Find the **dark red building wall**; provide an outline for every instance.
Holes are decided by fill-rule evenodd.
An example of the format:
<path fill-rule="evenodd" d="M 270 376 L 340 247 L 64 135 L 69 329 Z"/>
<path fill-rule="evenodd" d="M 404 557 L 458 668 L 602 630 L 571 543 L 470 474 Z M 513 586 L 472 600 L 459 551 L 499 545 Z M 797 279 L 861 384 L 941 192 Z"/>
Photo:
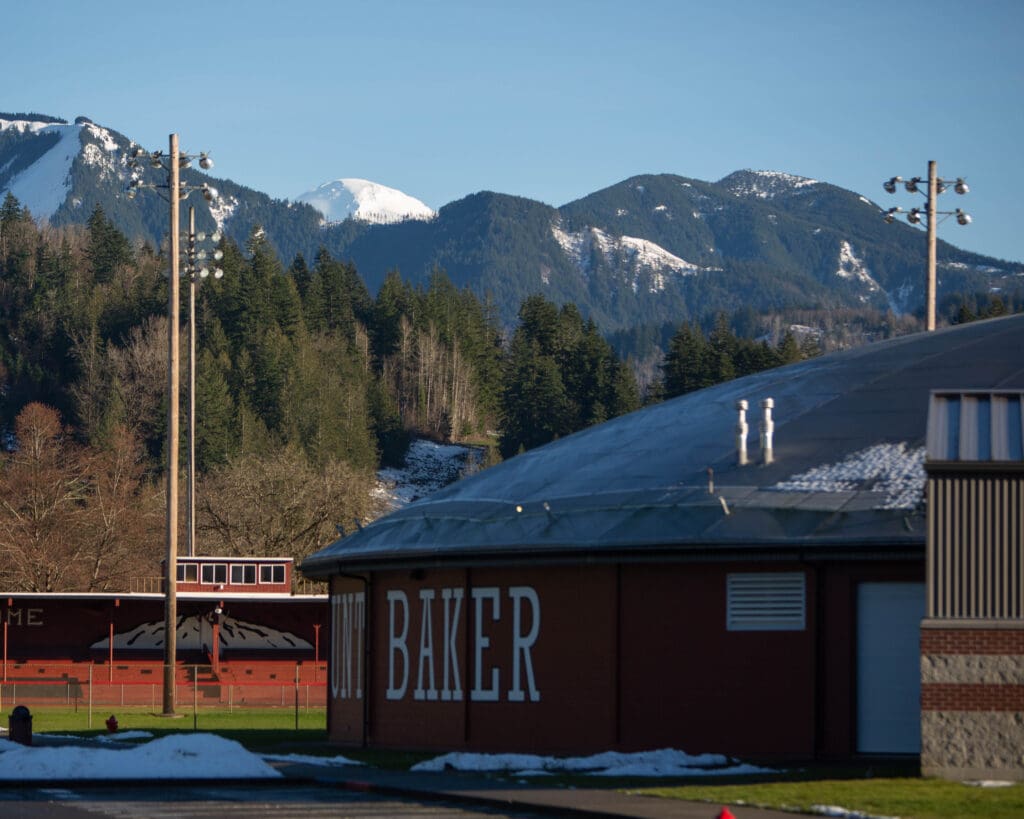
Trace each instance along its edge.
<path fill-rule="evenodd" d="M 717 752 L 751 754 L 810 753 L 813 749 L 814 659 L 814 625 L 810 618 L 804 631 L 727 631 L 726 626 L 726 566 L 681 565 L 631 566 L 622 569 L 622 745 L 628 748 L 675 747 L 691 752 Z M 807 587 L 808 610 L 813 612 L 814 590 L 810 581 Z M 801 566 L 772 565 L 770 570 L 801 571 Z"/>
<path fill-rule="evenodd" d="M 433 571 L 412 578 L 408 572 L 374 574 L 369 612 L 373 637 L 370 685 L 369 742 L 375 746 L 434 749 L 461 747 L 482 750 L 532 750 L 541 747 L 559 752 L 614 745 L 615 669 L 612 653 L 615 635 L 615 570 L 611 568 L 569 568 Z M 442 593 L 446 589 L 463 592 L 458 620 L 454 620 L 455 604 L 448 602 L 459 673 L 460 691 L 453 690 L 451 675 L 446 697 L 443 676 L 445 633 Z M 359 733 L 339 730 L 355 717 L 353 702 L 332 702 L 332 738 L 342 741 Z M 429 699 L 429 677 L 424 664 L 422 699 L 416 697 L 424 645 L 433 649 L 436 699 Z M 405 658 L 390 642 L 404 629 L 409 660 L 408 681 L 400 697 L 397 692 L 404 675 Z M 515 631 L 516 594 L 527 588 L 539 603 L 536 639 L 516 650 L 533 633 L 535 612 L 532 597 L 518 596 L 519 630 Z M 433 590 L 429 638 L 424 638 L 422 589 Z M 403 592 L 408 600 L 408 624 L 400 605 L 388 604 L 388 592 Z M 489 644 L 476 650 L 478 632 Z M 487 595 L 476 604 L 473 590 Z"/>
<path fill-rule="evenodd" d="M 335 578 L 334 594 L 365 594 L 370 656 L 363 692 L 367 699 L 329 697 L 329 732 L 334 741 L 382 747 L 436 750 L 461 749 L 565 753 L 674 747 L 691 752 L 716 752 L 757 756 L 850 756 L 856 748 L 856 589 L 859 582 L 920 580 L 924 575 L 921 561 L 840 563 L 677 563 L 376 572 L 366 588 L 360 580 Z M 806 628 L 798 631 L 728 631 L 726 623 L 729 572 L 802 572 L 806 579 Z M 454 631 L 461 691 L 444 698 L 443 654 L 446 637 L 441 599 L 445 589 L 463 594 Z M 514 589 L 529 589 L 541 608 L 537 635 L 528 650 L 536 691 L 529 690 L 520 649 L 519 701 L 511 697 L 516 639 L 525 640 L 533 626 L 533 606 L 521 597 L 518 630 L 514 619 Z M 499 683 L 496 701 L 474 697 L 478 655 L 485 689 L 497 669 Z M 429 698 L 429 662 L 424 667 L 424 691 L 417 697 L 423 647 L 433 652 L 436 698 Z M 493 617 L 493 595 L 474 603 L 474 590 L 496 590 L 500 616 Z M 425 633 L 422 589 L 432 593 L 429 631 Z M 388 601 L 388 593 L 403 595 L 408 608 Z M 479 631 L 489 644 L 477 654 L 475 643 Z M 404 644 L 409 659 L 393 645 Z"/>

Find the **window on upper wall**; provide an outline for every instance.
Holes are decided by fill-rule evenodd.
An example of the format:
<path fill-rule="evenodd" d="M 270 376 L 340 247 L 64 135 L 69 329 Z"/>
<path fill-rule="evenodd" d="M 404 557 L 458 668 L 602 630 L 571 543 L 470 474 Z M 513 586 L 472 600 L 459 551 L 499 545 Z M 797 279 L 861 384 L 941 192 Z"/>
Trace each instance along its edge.
<path fill-rule="evenodd" d="M 280 564 L 260 565 L 260 583 L 267 584 L 283 584 L 285 581 L 285 566 Z"/>
<path fill-rule="evenodd" d="M 193 583 L 198 582 L 198 566 L 194 563 L 177 563 L 177 578 L 178 582 L 189 582 Z"/>
<path fill-rule="evenodd" d="M 231 566 L 231 583 L 240 585 L 243 584 L 256 584 L 256 564 L 235 564 Z"/>
<path fill-rule="evenodd" d="M 803 572 L 751 572 L 747 573 L 731 573 L 727 575 L 727 631 L 803 631 L 806 627 L 806 578 Z"/>
<path fill-rule="evenodd" d="M 203 564 L 201 567 L 201 582 L 205 584 L 222 584 L 227 582 L 227 569 L 226 564 Z"/>

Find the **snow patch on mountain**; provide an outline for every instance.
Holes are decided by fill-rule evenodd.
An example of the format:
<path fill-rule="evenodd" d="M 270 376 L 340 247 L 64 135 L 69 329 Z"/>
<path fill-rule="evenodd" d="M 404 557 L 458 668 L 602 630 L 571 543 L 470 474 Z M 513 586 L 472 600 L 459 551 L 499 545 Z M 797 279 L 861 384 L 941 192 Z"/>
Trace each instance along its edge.
<path fill-rule="evenodd" d="M 1010 271 L 1005 269 L 987 265 L 969 264 L 961 262 L 941 262 L 938 266 L 952 269 L 968 271 L 974 271 L 989 275 L 1008 275 Z"/>
<path fill-rule="evenodd" d="M 323 215 L 325 224 L 338 223 L 350 218 L 376 224 L 388 224 L 411 220 L 428 221 L 436 217 L 436 213 L 421 201 L 398 190 L 368 180 L 355 178 L 341 178 L 321 185 L 297 197 L 295 201 L 311 205 Z"/>
<path fill-rule="evenodd" d="M 552 226 L 552 235 L 585 277 L 591 273 L 591 259 L 596 251 L 610 264 L 624 265 L 633 274 L 632 287 L 635 293 L 641 285 L 638 273 L 650 271 L 649 288 L 651 292 L 659 292 L 666 287 L 666 272 L 682 276 L 690 276 L 703 272 L 716 271 L 722 268 L 703 267 L 676 256 L 655 243 L 644 239 L 629 236 L 613 237 L 598 228 L 589 228 L 572 233 L 562 230 L 557 224 Z"/>
<path fill-rule="evenodd" d="M 780 194 L 790 193 L 810 186 L 820 184 L 817 180 L 785 173 L 773 171 L 759 171 L 747 170 L 730 175 L 721 181 L 732 194 L 742 197 L 753 197 L 763 199 L 771 199 Z"/>
<path fill-rule="evenodd" d="M 888 293 L 888 298 L 890 310 L 896 315 L 902 315 L 908 313 L 912 308 L 912 297 L 914 297 L 916 290 L 915 284 L 909 281 L 904 281 L 895 291 Z"/>
<path fill-rule="evenodd" d="M 56 133 L 59 138 L 55 145 L 30 166 L 13 178 L 7 186 L 7 190 L 17 198 L 22 206 L 28 208 L 35 219 L 48 220 L 66 200 L 71 186 L 70 170 L 75 159 L 81 151 L 80 135 L 82 126 L 22 121 L 0 120 L 0 132 L 10 129 L 23 133 L 43 134 Z"/>
<path fill-rule="evenodd" d="M 840 244 L 839 265 L 835 275 L 841 278 L 857 281 L 864 285 L 868 292 L 878 292 L 881 288 L 871 275 L 864 262 L 855 255 L 852 245 L 844 240 Z M 860 298 L 862 302 L 866 302 L 869 298 L 863 294 Z"/>
<path fill-rule="evenodd" d="M 83 130 L 91 139 L 83 142 L 81 157 L 85 164 L 98 168 L 100 177 L 125 177 L 125 172 L 118 166 L 124 164 L 125 160 L 116 141 L 110 132 L 103 128 L 91 123 L 81 126 Z"/>

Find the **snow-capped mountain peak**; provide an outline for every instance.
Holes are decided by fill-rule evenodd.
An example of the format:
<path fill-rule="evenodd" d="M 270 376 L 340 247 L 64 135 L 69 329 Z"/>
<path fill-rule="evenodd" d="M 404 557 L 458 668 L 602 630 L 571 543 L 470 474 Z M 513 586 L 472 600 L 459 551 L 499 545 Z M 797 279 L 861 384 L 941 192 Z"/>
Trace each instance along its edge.
<path fill-rule="evenodd" d="M 321 185 L 297 197 L 296 201 L 311 205 L 321 213 L 326 223 L 338 223 L 350 218 L 372 223 L 385 224 L 411 220 L 431 220 L 437 214 L 421 201 L 400 191 L 368 180 L 356 178 L 341 178 Z"/>

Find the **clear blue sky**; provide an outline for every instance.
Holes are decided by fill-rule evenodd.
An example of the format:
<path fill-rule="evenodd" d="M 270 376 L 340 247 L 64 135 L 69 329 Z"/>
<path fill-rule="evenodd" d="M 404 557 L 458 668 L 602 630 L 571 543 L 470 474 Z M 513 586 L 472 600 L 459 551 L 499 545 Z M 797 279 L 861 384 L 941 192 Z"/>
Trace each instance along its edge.
<path fill-rule="evenodd" d="M 154 149 L 166 147 L 169 133 L 179 133 L 183 150 L 212 152 L 216 174 L 280 198 L 290 198 L 336 177 L 363 177 L 400 189 L 435 208 L 482 189 L 514 194 L 560 205 L 639 173 L 671 173 L 712 181 L 741 168 L 778 170 L 839 184 L 885 205 L 918 205 L 923 197 L 884 194 L 880 183 L 891 175 L 924 176 L 931 158 L 945 177 L 966 176 L 972 190 L 967 197 L 942 196 L 944 209 L 963 206 L 976 220 L 964 229 L 947 219 L 938 235 L 960 247 L 1024 262 L 1024 57 L 1024 3 L 1020 0 L 849 0 L 839 3 L 816 0 L 630 0 L 334 0 L 89 3 L 55 0 L 45 4 L 7 3 L 0 36 L 0 111 L 33 111 L 71 119 L 83 114 Z"/>

